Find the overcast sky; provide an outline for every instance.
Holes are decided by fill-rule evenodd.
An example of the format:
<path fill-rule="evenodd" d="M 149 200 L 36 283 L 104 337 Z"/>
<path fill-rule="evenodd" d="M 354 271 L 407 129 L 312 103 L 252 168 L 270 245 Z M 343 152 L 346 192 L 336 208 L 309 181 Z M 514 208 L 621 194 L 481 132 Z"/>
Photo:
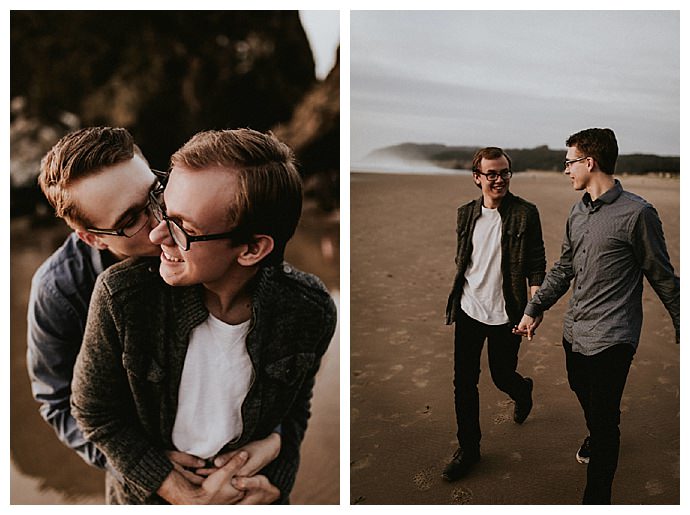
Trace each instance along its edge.
<path fill-rule="evenodd" d="M 680 19 L 678 11 L 351 11 L 350 28 L 350 54 L 351 160 L 356 162 L 374 148 L 405 142 L 529 148 L 545 144 L 552 148 L 565 148 L 565 140 L 571 134 L 588 127 L 610 127 L 616 132 L 621 153 L 641 152 L 680 155 Z"/>

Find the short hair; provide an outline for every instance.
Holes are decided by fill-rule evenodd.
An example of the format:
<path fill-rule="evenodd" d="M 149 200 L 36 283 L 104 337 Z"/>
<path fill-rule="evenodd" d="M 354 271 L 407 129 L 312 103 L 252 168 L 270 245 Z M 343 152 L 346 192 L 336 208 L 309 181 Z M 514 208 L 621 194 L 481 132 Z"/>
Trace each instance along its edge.
<path fill-rule="evenodd" d="M 473 158 L 472 165 L 472 172 L 477 173 L 481 171 L 480 166 L 482 159 L 497 159 L 504 156 L 507 160 L 509 165 L 509 169 L 512 170 L 512 162 L 509 156 L 502 148 L 496 147 L 486 147 L 481 149 L 476 152 Z"/>
<path fill-rule="evenodd" d="M 171 167 L 182 166 L 196 171 L 212 166 L 220 166 L 237 173 L 239 186 L 234 199 L 228 206 L 228 220 L 234 224 L 244 241 L 249 241 L 254 234 L 270 235 L 274 241 L 274 249 L 260 264 L 273 265 L 282 262 L 286 245 L 294 233 L 301 215 L 302 203 L 302 179 L 296 167 L 293 151 L 269 132 L 265 134 L 251 129 L 230 130 L 212 130 L 197 133 L 171 157 Z"/>
<path fill-rule="evenodd" d="M 125 128 L 101 127 L 88 127 L 69 133 L 61 138 L 46 154 L 41 161 L 38 182 L 45 196 L 55 211 L 56 216 L 64 219 L 69 225 L 74 227 L 91 225 L 86 215 L 81 210 L 77 200 L 70 193 L 70 185 L 80 179 L 98 174 L 103 169 L 132 159 L 135 154 L 145 159 L 140 149 L 136 146 L 130 133 Z"/>
<path fill-rule="evenodd" d="M 512 162 L 509 156 L 502 148 L 496 147 L 486 147 L 477 151 L 474 155 L 472 163 L 472 173 L 479 173 L 481 170 L 481 163 L 482 159 L 498 159 L 503 156 L 507 159 L 509 166 L 509 170 L 512 170 Z M 474 184 L 481 189 L 481 184 Z"/>
<path fill-rule="evenodd" d="M 572 147 L 576 146 L 578 150 L 586 155 L 595 159 L 600 169 L 605 173 L 611 175 L 614 173 L 618 154 L 618 147 L 616 138 L 613 130 L 606 128 L 590 128 L 576 133 L 570 136 L 566 141 L 566 147 Z"/>

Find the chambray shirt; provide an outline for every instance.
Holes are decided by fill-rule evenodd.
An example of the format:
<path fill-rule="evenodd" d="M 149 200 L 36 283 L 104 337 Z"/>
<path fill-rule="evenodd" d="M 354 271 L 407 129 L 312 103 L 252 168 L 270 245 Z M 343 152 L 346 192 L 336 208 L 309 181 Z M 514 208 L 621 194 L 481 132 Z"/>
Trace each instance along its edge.
<path fill-rule="evenodd" d="M 569 289 L 572 280 L 572 295 L 564 321 L 564 338 L 572 344 L 572 350 L 585 355 L 593 355 L 613 345 L 625 343 L 637 348 L 642 324 L 642 276 L 646 277 L 672 318 L 678 342 L 680 330 L 680 283 L 670 262 L 659 217 L 653 206 L 640 197 L 624 190 L 617 179 L 614 186 L 593 202 L 588 193 L 572 208 L 568 220 L 560 259 L 547 274 L 541 287 L 525 309 L 527 315 L 535 317 L 551 307 Z"/>
<path fill-rule="evenodd" d="M 71 382 L 76 357 L 81 347 L 91 295 L 98 275 L 115 261 L 108 251 L 101 252 L 87 245 L 72 233 L 60 248 L 53 253 L 39 268 L 33 276 L 28 309 L 27 362 L 33 396 L 40 404 L 40 415 L 53 427 L 59 439 L 88 463 L 99 468 L 106 468 L 106 457 L 91 443 L 87 441 L 70 413 Z"/>

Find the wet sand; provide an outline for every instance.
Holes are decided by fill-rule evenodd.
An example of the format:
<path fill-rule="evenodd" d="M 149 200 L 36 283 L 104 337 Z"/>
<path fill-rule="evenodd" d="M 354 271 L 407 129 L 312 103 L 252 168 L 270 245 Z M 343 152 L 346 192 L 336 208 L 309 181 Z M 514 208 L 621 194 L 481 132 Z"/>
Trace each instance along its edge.
<path fill-rule="evenodd" d="M 453 327 L 444 325 L 445 304 L 454 274 L 456 208 L 480 194 L 469 176 L 424 176 L 355 173 L 351 174 L 351 504 L 579 504 L 585 484 L 586 466 L 576 462 L 574 455 L 587 432 L 578 402 L 567 384 L 561 340 L 562 319 L 569 292 L 548 312 L 533 341 L 523 340 L 518 371 L 535 379 L 534 410 L 522 427 L 512 421 L 513 403 L 492 384 L 484 351 L 479 389 L 482 433 L 482 461 L 471 475 L 453 484 L 441 480 L 440 473 L 457 446 L 453 398 Z M 675 343 L 672 321 L 646 280 L 643 296 L 644 318 L 640 347 L 632 364 L 622 402 L 620 460 L 612 491 L 614 504 L 678 504 L 680 467 L 679 347 Z M 512 178 L 511 191 L 537 204 L 540 212 L 549 268 L 558 258 L 567 214 L 580 195 L 562 174 L 526 172 Z M 654 203 L 661 218 L 671 259 L 679 276 L 679 180 L 648 177 L 621 177 L 622 186 Z"/>
<path fill-rule="evenodd" d="M 68 232 L 67 227 L 57 222 L 44 226 L 36 226 L 27 218 L 11 220 L 10 266 L 11 270 L 11 322 L 10 445 L 11 449 L 10 504 L 102 504 L 104 500 L 104 473 L 87 465 L 73 452 L 58 441 L 52 429 L 40 417 L 37 404 L 32 398 L 26 368 L 26 312 L 31 278 L 36 268 L 61 244 Z M 317 376 L 310 422 L 302 449 L 302 460 L 291 498 L 292 504 L 339 504 L 339 340 L 338 331 L 324 358 Z M 339 235 L 337 215 L 326 217 L 318 215 L 308 204 L 297 232 L 287 249 L 286 258 L 298 268 L 318 274 L 338 301 L 339 275 Z"/>

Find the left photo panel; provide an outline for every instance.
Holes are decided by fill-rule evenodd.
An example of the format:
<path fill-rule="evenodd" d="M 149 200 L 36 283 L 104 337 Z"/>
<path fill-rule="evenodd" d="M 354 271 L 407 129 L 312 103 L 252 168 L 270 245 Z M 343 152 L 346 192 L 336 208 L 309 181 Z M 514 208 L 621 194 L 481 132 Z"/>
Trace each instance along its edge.
<path fill-rule="evenodd" d="M 340 504 L 340 56 L 339 11 L 10 11 L 10 269 L 11 325 L 10 398 L 10 504 Z"/>

